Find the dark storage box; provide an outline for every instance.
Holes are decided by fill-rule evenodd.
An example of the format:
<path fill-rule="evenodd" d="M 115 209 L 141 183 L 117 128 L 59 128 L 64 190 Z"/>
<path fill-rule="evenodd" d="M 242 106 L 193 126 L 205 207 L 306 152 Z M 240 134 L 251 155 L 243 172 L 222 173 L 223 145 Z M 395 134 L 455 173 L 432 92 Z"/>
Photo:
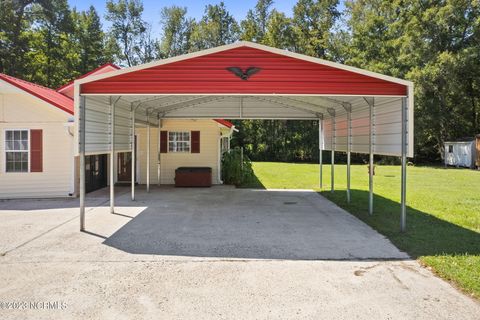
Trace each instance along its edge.
<path fill-rule="evenodd" d="M 212 168 L 208 167 L 180 167 L 175 170 L 175 187 L 210 187 L 212 184 Z"/>

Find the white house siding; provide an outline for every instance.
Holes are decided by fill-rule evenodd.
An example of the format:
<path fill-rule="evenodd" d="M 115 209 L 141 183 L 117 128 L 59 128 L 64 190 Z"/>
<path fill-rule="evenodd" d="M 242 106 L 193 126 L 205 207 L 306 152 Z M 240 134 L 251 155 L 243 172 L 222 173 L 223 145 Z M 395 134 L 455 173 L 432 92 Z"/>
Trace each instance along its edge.
<path fill-rule="evenodd" d="M 65 126 L 71 115 L 0 80 L 0 198 L 52 197 L 66 197 L 74 191 L 73 180 L 73 137 L 69 135 Z M 7 173 L 5 161 L 5 129 L 43 129 L 43 172 Z"/>
<path fill-rule="evenodd" d="M 175 169 L 183 166 L 208 167 L 212 167 L 212 183 L 219 184 L 218 173 L 219 142 L 220 130 L 218 123 L 212 120 L 194 120 L 168 119 L 162 121 L 162 128 L 159 130 L 172 131 L 200 131 L 200 153 L 162 153 L 160 161 L 161 165 L 161 184 L 174 184 Z M 146 184 L 146 159 L 147 149 L 146 128 L 138 128 L 136 131 L 137 136 L 138 166 L 139 179 L 137 181 L 141 184 Z M 150 184 L 158 184 L 157 173 L 157 164 L 159 132 L 157 128 L 151 128 L 150 171 Z"/>

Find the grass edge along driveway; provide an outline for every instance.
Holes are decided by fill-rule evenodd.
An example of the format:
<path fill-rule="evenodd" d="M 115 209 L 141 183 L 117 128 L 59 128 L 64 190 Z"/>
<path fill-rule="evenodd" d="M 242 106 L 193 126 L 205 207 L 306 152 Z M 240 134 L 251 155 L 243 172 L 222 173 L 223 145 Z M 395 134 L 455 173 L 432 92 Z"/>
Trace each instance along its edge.
<path fill-rule="evenodd" d="M 400 249 L 430 268 L 441 277 L 449 281 L 471 296 L 480 298 L 480 171 L 438 167 L 409 167 L 407 182 L 407 231 L 404 235 L 399 231 L 400 211 L 400 166 L 377 166 L 374 178 L 374 215 L 368 215 L 368 169 L 366 165 L 352 165 L 352 177 L 351 181 L 352 199 L 350 205 L 346 201 L 346 165 L 335 165 L 335 193 L 330 193 L 330 165 L 324 165 L 323 190 L 319 189 L 319 166 L 314 164 L 276 163 L 270 162 L 254 162 L 253 167 L 257 180 L 244 186 L 283 189 L 313 189 L 321 192 L 321 194 L 360 219 L 382 234 L 386 236 Z"/>

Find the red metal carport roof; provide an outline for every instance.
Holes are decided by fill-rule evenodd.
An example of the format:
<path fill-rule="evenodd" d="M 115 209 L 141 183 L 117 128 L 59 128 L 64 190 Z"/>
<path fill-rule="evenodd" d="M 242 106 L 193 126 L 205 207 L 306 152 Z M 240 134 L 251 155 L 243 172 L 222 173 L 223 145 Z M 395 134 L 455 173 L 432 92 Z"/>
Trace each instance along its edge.
<path fill-rule="evenodd" d="M 112 72 L 104 76 L 95 76 L 80 81 L 82 94 L 319 94 L 342 95 L 384 95 L 405 96 L 407 92 L 407 81 L 323 60 L 247 42 L 240 42 L 234 44 L 163 60 L 139 66 Z M 239 67 L 244 70 L 250 67 L 256 67 L 262 69 L 245 82 L 227 70 L 228 67 Z"/>

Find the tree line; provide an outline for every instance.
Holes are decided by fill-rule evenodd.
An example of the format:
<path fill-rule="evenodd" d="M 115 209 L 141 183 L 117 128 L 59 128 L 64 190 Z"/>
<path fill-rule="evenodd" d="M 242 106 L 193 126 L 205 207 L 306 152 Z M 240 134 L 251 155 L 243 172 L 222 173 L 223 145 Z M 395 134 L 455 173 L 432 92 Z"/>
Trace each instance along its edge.
<path fill-rule="evenodd" d="M 162 33 L 159 38 L 154 36 L 151 25 L 144 20 L 142 0 L 107 0 L 104 20 L 108 22 L 109 28 L 103 27 L 102 20 L 94 6 L 83 12 L 69 6 L 67 0 L 0 0 L 0 72 L 55 88 L 107 62 L 111 62 L 126 67 L 226 44 L 241 40 L 246 40 L 350 65 L 408 80 L 415 82 L 415 140 L 416 162 L 438 161 L 443 153 L 443 141 L 480 134 L 480 2 L 476 0 L 348 0 L 341 7 L 338 0 L 298 0 L 294 5 L 291 17 L 275 9 L 273 0 L 259 0 L 242 21 L 237 21 L 223 2 L 207 5 L 200 20 L 190 17 L 187 8 L 179 6 L 163 7 L 158 18 Z M 318 124 L 314 121 L 294 121 L 244 120 L 235 122 L 241 131 L 235 135 L 235 144 L 243 146 L 247 154 L 254 160 L 292 161 L 318 161 Z"/>

